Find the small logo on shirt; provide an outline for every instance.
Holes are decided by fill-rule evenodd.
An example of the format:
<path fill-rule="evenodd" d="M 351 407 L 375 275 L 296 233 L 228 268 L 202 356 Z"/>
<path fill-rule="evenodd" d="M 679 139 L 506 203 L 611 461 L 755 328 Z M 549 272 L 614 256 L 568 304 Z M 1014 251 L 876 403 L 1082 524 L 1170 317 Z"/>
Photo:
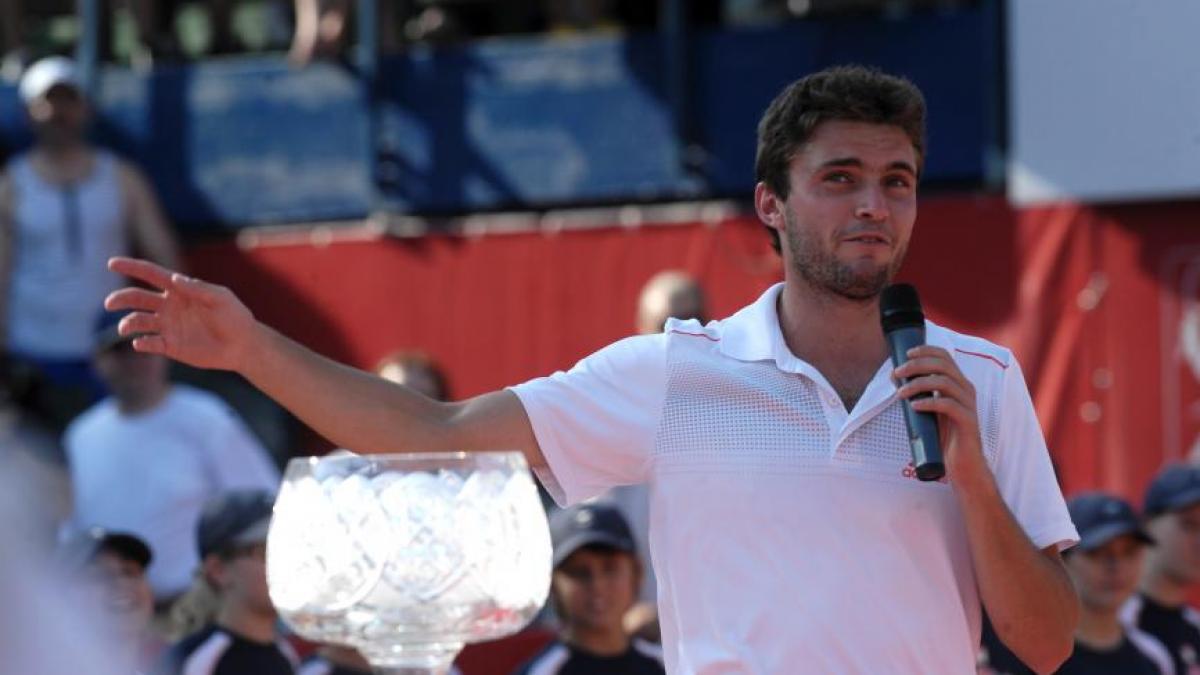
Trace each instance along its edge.
<path fill-rule="evenodd" d="M 910 460 L 902 470 L 901 475 L 906 478 L 917 480 L 915 466 L 911 460 Z M 948 477 L 944 476 L 935 481 L 944 484 L 948 484 Z"/>

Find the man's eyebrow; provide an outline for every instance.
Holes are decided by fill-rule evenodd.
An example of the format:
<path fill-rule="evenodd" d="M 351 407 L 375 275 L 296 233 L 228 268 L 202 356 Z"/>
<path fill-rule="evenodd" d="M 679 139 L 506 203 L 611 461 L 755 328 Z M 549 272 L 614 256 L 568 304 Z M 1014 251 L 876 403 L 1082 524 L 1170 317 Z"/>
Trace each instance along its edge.
<path fill-rule="evenodd" d="M 820 166 L 821 168 L 832 167 L 862 167 L 863 163 L 860 159 L 852 157 L 848 157 L 844 158 L 835 158 L 822 163 Z"/>
<path fill-rule="evenodd" d="M 845 157 L 832 159 L 822 163 L 819 168 L 849 167 L 860 168 L 864 166 L 863 161 L 855 157 Z M 906 172 L 914 176 L 919 175 L 915 167 L 907 161 L 898 160 L 888 164 L 887 169 L 891 171 L 897 170 Z"/>

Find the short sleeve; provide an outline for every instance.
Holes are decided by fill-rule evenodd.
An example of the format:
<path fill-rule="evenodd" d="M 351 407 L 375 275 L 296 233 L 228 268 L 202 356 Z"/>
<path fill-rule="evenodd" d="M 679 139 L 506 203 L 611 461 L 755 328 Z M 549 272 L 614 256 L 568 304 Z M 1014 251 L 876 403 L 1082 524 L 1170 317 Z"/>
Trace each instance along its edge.
<path fill-rule="evenodd" d="M 1016 360 L 1012 359 L 1003 376 L 999 422 L 999 442 L 994 471 L 1002 497 L 1025 532 L 1039 550 L 1055 545 L 1062 551 L 1078 542 L 1078 534 L 1070 518 L 1021 369 Z"/>
<path fill-rule="evenodd" d="M 569 371 L 533 380 L 510 388 L 519 398 L 529 418 L 547 467 L 537 471 L 542 483 L 559 504 L 566 505 L 600 495 L 614 486 L 645 482 L 666 389 L 666 336 L 659 334 L 626 338 L 585 358 Z"/>

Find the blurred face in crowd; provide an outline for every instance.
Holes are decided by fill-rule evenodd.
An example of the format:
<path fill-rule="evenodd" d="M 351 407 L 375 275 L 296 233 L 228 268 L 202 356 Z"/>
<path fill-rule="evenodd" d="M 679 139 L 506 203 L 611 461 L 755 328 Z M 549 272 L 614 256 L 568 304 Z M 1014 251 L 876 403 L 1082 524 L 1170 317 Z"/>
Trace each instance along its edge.
<path fill-rule="evenodd" d="M 639 299 L 637 325 L 639 333 L 650 334 L 661 332 L 668 318 L 705 320 L 705 305 L 703 292 L 696 282 L 682 273 L 672 273 L 668 272 L 654 277 L 643 289 Z"/>
<path fill-rule="evenodd" d="M 791 161 L 788 199 L 780 200 L 763 185 L 756 199 L 762 220 L 781 232 L 783 254 L 790 273 L 814 288 L 841 298 L 868 301 L 878 295 L 898 270 L 905 254 L 917 212 L 916 200 L 918 159 L 911 140 L 899 126 L 832 120 L 821 123 Z"/>
<path fill-rule="evenodd" d="M 217 589 L 221 604 L 225 606 L 236 605 L 245 611 L 261 616 L 274 616 L 276 612 L 269 597 L 265 565 L 266 542 L 261 542 L 237 547 L 224 554 L 212 554 L 205 561 L 205 573 L 211 584 Z"/>
<path fill-rule="evenodd" d="M 632 554 L 604 547 L 584 547 L 572 554 L 554 571 L 552 587 L 557 609 L 564 623 L 576 630 L 593 631 L 623 630 L 623 616 L 634 605 L 641 580 L 640 566 Z"/>
<path fill-rule="evenodd" d="M 140 636 L 147 628 L 153 613 L 153 595 L 145 575 L 145 569 L 137 562 L 110 550 L 100 550 L 88 567 L 89 586 L 96 594 L 96 599 L 103 616 L 112 622 L 107 625 L 131 637 Z"/>
<path fill-rule="evenodd" d="M 81 91 L 70 85 L 60 84 L 52 87 L 43 95 L 30 101 L 27 110 L 39 140 L 48 145 L 60 147 L 78 143 L 83 140 L 90 117 L 90 108 Z"/>
<path fill-rule="evenodd" d="M 1151 555 L 1150 565 L 1156 574 L 1160 574 L 1181 585 L 1190 585 L 1200 583 L 1200 503 L 1186 508 L 1157 516 L 1148 523 L 1147 528 L 1157 543 Z"/>
<path fill-rule="evenodd" d="M 1114 613 L 1135 593 L 1141 570 L 1145 544 L 1132 535 L 1125 535 L 1116 538 L 1090 551 L 1073 551 L 1067 554 L 1065 559 L 1066 565 L 1084 608 L 1091 612 Z"/>
<path fill-rule="evenodd" d="M 445 397 L 440 382 L 436 374 L 432 372 L 430 368 L 419 363 L 410 361 L 406 362 L 391 362 L 384 365 L 380 368 L 378 373 L 380 377 L 415 390 L 427 397 L 437 400 L 441 400 Z"/>
<path fill-rule="evenodd" d="M 168 362 L 161 356 L 135 352 L 131 342 L 126 341 L 98 353 L 95 357 L 95 368 L 117 401 L 134 405 L 156 401 L 166 388 L 168 381 Z"/>

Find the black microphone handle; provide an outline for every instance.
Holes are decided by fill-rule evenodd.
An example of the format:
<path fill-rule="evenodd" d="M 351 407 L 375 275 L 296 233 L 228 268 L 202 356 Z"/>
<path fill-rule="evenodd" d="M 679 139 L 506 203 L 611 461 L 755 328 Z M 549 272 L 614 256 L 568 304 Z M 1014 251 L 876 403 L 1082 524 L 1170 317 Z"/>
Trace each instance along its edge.
<path fill-rule="evenodd" d="M 913 409 L 909 399 L 901 402 L 908 432 L 914 467 L 917 478 L 922 481 L 933 481 L 941 479 L 946 473 L 940 443 L 936 414 L 920 412 Z M 891 353 L 893 363 L 897 368 L 908 360 L 907 353 L 909 349 L 925 344 L 924 326 L 907 326 L 895 329 L 885 334 Z M 914 398 L 925 398 L 931 395 L 926 393 Z"/>

